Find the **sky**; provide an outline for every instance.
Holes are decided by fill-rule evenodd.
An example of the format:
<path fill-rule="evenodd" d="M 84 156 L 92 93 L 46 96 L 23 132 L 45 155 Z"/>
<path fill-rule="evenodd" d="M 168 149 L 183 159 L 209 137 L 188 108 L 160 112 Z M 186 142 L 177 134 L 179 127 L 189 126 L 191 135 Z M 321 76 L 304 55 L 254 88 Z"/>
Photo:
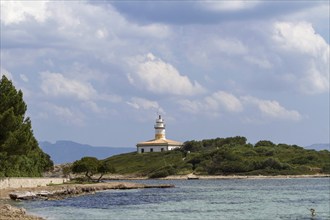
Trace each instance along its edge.
<path fill-rule="evenodd" d="M 1 0 L 1 75 L 5 75 L 12 80 L 16 88 L 23 90 L 25 102 L 28 106 L 27 116 L 31 118 L 34 134 L 38 141 L 68 140 L 96 146 L 135 147 L 136 143 L 154 138 L 154 123 L 158 113 L 165 119 L 167 138 L 179 141 L 198 140 L 222 137 L 245 136 L 250 144 L 261 140 L 305 146 L 317 143 L 329 143 L 329 39 L 330 1 L 206 1 L 17 1 Z"/>

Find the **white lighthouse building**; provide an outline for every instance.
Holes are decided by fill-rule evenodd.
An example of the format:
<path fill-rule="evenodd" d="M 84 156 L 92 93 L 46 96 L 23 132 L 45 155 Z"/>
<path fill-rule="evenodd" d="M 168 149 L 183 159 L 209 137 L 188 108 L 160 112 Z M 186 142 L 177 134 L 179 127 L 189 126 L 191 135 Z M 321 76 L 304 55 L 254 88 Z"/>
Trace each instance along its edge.
<path fill-rule="evenodd" d="M 162 118 L 160 114 L 157 120 L 156 118 L 156 122 L 154 126 L 155 132 L 155 138 L 151 140 L 137 143 L 137 152 L 139 153 L 152 152 L 159 152 L 172 150 L 176 148 L 180 148 L 183 144 L 183 143 L 176 141 L 166 139 L 165 132 L 165 124 L 163 119 Z"/>

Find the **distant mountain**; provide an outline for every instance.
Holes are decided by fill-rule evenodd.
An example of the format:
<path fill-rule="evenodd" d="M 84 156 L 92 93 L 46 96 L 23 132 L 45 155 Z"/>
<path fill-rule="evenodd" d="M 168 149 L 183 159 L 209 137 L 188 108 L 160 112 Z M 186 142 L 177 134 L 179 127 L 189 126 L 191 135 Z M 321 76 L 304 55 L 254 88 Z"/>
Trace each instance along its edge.
<path fill-rule="evenodd" d="M 46 141 L 42 142 L 39 142 L 40 147 L 45 153 L 49 154 L 54 163 L 57 164 L 73 162 L 82 158 L 82 157 L 89 156 L 95 157 L 99 159 L 104 159 L 114 155 L 125 153 L 132 152 L 136 150 L 135 148 L 107 147 L 100 147 L 92 146 L 85 144 L 80 144 L 75 142 L 69 141 L 61 141 L 63 140 L 55 142 L 54 144 Z"/>
<path fill-rule="evenodd" d="M 313 149 L 318 151 L 322 150 L 326 150 L 330 151 L 330 144 L 328 143 L 326 144 L 315 144 L 305 147 L 307 149 Z"/>

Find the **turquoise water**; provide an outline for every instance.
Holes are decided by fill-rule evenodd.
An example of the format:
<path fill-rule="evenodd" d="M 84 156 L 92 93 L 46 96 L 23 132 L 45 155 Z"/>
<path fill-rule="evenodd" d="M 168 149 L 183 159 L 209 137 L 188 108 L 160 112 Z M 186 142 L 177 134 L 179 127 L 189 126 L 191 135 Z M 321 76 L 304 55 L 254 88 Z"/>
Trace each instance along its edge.
<path fill-rule="evenodd" d="M 31 212 L 49 219 L 143 219 L 147 220 L 168 219 L 257 219 L 330 219 L 330 178 L 321 178 L 319 179 L 268 179 L 218 180 L 157 180 L 135 181 L 151 184 L 174 184 L 176 188 L 160 189 L 116 190 L 105 191 L 94 194 L 57 201 L 36 201 L 23 202 L 19 204 Z M 311 216 L 310 208 L 314 208 L 317 216 Z"/>

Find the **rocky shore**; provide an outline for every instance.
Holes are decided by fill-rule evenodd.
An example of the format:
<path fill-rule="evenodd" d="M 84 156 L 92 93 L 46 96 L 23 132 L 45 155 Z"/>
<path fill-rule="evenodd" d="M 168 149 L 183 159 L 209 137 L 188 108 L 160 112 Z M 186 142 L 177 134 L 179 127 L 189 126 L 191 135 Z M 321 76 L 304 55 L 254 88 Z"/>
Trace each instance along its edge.
<path fill-rule="evenodd" d="M 53 200 L 64 199 L 70 197 L 94 193 L 99 191 L 115 189 L 119 189 L 123 190 L 128 189 L 151 188 L 167 188 L 174 187 L 174 185 L 167 184 L 153 185 L 149 185 L 136 183 L 124 182 L 109 182 L 107 183 L 80 184 L 67 184 L 47 186 L 41 187 L 29 188 L 11 189 L 7 189 L 1 190 L 1 194 L 0 198 L 5 199 L 9 198 L 13 200 L 29 200 L 34 199 L 49 200 Z"/>
<path fill-rule="evenodd" d="M 43 218 L 27 214 L 26 210 L 24 208 L 20 208 L 14 207 L 8 204 L 0 204 L 0 220 L 19 220 L 43 220 Z"/>
<path fill-rule="evenodd" d="M 123 190 L 130 189 L 153 188 L 170 188 L 175 186 L 168 184 L 152 185 L 140 184 L 136 183 L 122 182 L 109 182 L 107 183 L 79 184 L 67 184 L 47 186 L 30 188 L 8 189 L 1 189 L 0 194 L 0 198 L 4 204 L 0 204 L 0 220 L 42 220 L 43 218 L 34 216 L 27 214 L 26 210 L 22 208 L 17 208 L 5 203 L 9 198 L 13 200 L 30 200 L 34 199 L 43 200 L 55 200 L 64 199 L 70 197 L 78 196 L 86 194 L 91 194 L 99 191 L 108 190 L 114 190 L 118 189 Z"/>

